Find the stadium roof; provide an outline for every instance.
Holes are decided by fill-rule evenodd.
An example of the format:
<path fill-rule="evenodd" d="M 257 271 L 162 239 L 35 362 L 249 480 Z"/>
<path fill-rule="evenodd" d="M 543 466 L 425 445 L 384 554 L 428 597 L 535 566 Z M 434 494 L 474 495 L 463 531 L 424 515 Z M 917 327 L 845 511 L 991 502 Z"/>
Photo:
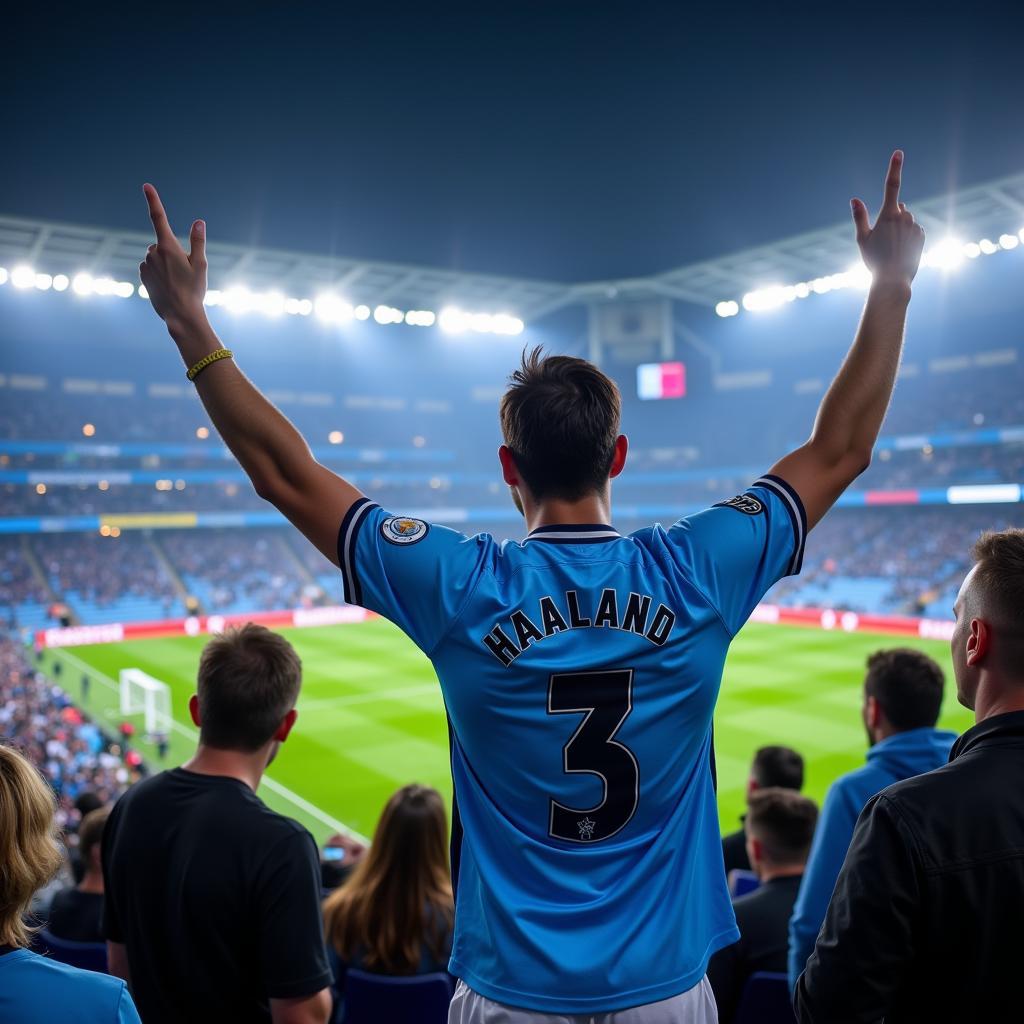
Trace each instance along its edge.
<path fill-rule="evenodd" d="M 309 296 L 325 290 L 341 293 L 353 302 L 400 304 L 410 308 L 439 309 L 452 304 L 472 309 L 509 312 L 530 321 L 568 306 L 663 297 L 709 308 L 769 283 L 810 279 L 845 269 L 857 258 L 850 223 L 844 223 L 645 277 L 570 284 L 465 272 L 395 263 L 325 256 L 212 242 L 208 245 L 211 285 L 218 289 L 242 282 L 254 289 L 273 288 Z M 0 265 L 28 264 L 49 274 L 86 272 L 130 280 L 137 278 L 137 266 L 152 238 L 149 234 L 0 216 Z M 974 240 L 1024 227 L 1024 173 L 952 193 L 908 204 L 935 242 L 951 234 Z"/>

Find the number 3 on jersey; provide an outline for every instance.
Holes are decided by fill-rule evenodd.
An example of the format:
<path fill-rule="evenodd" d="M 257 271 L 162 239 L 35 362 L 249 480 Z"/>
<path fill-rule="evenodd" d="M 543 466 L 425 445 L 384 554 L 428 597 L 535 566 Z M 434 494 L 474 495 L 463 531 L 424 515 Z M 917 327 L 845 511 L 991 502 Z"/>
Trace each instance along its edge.
<path fill-rule="evenodd" d="M 596 806 L 584 809 L 568 807 L 550 798 L 549 833 L 552 837 L 575 843 L 589 843 L 609 838 L 624 828 L 636 812 L 639 796 L 639 767 L 632 750 L 613 739 L 632 709 L 633 669 L 555 673 L 549 678 L 548 714 L 583 713 L 585 717 L 563 748 L 563 770 L 568 774 L 585 773 L 599 776 L 603 785 L 603 797 Z"/>

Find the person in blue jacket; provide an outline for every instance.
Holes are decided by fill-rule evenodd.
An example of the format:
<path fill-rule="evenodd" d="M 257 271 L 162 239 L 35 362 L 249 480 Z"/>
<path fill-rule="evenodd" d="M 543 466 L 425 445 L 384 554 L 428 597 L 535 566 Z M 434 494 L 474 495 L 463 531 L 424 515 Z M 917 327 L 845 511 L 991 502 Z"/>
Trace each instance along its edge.
<path fill-rule="evenodd" d="M 125 983 L 117 978 L 75 968 L 28 950 L 32 934 L 23 919 L 34 892 L 57 872 L 63 856 L 56 837 L 54 795 L 35 768 L 15 749 L 0 745 L 0 1021 L 21 1024 L 52 1024 L 61 1020 L 81 1024 L 142 1024 Z"/>
<path fill-rule="evenodd" d="M 940 713 L 944 688 L 944 676 L 939 664 L 923 653 L 909 649 L 880 650 L 868 657 L 864 691 L 863 717 L 870 745 L 865 765 L 835 780 L 826 796 L 790 923 L 788 973 L 791 991 L 812 952 L 859 816 L 868 800 L 891 784 L 936 769 L 947 762 L 956 733 L 935 728 Z"/>

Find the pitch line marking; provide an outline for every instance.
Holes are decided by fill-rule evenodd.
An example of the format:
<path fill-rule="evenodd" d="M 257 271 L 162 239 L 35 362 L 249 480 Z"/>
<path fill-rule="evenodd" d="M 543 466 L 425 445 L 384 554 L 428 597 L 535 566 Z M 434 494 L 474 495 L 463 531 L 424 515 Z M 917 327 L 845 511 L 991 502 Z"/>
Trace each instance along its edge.
<path fill-rule="evenodd" d="M 369 839 L 336 819 L 264 773 L 261 783 L 326 825 L 364 844 L 370 844 Z M 57 656 L 69 660 L 109 689 L 119 694 L 121 689 L 113 679 L 63 648 L 50 648 Z M 198 731 L 181 724 L 172 718 L 171 727 L 174 731 L 192 740 L 198 739 Z"/>

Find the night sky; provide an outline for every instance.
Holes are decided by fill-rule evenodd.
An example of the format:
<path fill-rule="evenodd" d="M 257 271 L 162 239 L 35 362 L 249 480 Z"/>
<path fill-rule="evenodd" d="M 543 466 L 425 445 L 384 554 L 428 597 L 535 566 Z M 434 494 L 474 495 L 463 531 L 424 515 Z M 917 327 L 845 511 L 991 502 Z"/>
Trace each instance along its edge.
<path fill-rule="evenodd" d="M 42 5 L 3 17 L 0 213 L 145 230 L 141 185 L 156 182 L 179 232 L 197 215 L 207 218 L 211 239 L 569 281 L 650 273 L 848 218 L 848 198 L 859 193 L 875 208 L 889 151 L 906 149 L 906 201 L 1024 170 L 1022 58 L 1024 54 L 1024 4 L 732 4 L 531 2 L 323 4 Z"/>

